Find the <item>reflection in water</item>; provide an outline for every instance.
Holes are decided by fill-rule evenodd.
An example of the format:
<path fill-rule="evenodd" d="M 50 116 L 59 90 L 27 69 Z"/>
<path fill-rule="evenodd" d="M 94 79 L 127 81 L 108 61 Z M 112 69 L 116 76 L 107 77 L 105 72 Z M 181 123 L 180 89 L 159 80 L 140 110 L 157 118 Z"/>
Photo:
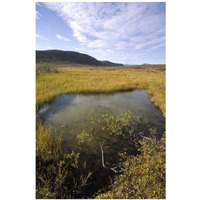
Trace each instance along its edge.
<path fill-rule="evenodd" d="M 165 121 L 160 112 L 151 102 L 147 91 L 140 90 L 136 90 L 131 92 L 116 93 L 107 95 L 108 94 L 92 94 L 88 95 L 78 94 L 72 94 L 62 95 L 55 100 L 51 105 L 41 108 L 40 116 L 45 125 L 50 125 L 57 130 L 62 130 L 63 136 L 67 144 L 69 150 L 76 150 L 77 148 L 76 136 L 84 130 L 89 130 L 90 124 L 92 118 L 99 119 L 103 114 L 107 114 L 116 115 L 130 111 L 132 112 L 134 116 L 142 115 L 144 120 L 149 120 L 152 127 L 157 127 L 159 131 L 163 133 L 165 126 Z"/>

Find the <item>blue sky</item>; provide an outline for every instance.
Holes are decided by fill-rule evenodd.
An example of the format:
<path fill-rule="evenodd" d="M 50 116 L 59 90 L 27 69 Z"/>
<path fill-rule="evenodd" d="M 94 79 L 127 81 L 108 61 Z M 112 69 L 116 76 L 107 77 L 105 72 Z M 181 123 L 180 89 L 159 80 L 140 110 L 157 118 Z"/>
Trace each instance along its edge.
<path fill-rule="evenodd" d="M 86 3 L 61 3 L 55 2 L 57 3 L 36 3 L 36 49 L 38 50 L 57 49 L 69 51 L 76 51 L 90 55 L 100 60 L 108 60 L 114 62 L 119 62 L 125 64 L 141 64 L 145 63 L 156 64 L 165 64 L 165 3 L 116 3 L 102 3 L 98 2 L 94 3 L 90 2 Z"/>

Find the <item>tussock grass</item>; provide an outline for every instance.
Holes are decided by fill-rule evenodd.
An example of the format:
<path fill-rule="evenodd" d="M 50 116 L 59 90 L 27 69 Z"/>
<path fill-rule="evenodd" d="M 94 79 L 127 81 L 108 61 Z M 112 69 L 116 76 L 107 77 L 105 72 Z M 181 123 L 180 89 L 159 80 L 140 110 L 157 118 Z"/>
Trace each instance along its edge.
<path fill-rule="evenodd" d="M 142 65 L 144 66 L 110 67 L 64 67 L 62 64 L 60 68 L 58 64 L 57 68 L 60 73 L 41 73 L 36 76 L 36 104 L 37 108 L 43 104 L 50 102 L 55 98 L 61 94 L 68 93 L 110 93 L 118 91 L 126 91 L 136 89 L 143 89 L 148 90 L 148 93 L 152 96 L 151 100 L 161 111 L 165 118 L 165 65 L 152 66 Z"/>

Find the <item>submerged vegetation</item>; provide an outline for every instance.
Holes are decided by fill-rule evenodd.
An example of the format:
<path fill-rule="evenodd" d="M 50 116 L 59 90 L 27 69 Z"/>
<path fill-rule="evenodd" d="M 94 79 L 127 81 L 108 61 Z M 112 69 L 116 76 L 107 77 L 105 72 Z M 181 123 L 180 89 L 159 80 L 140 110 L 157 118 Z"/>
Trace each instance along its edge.
<path fill-rule="evenodd" d="M 77 141 L 81 148 L 79 153 L 71 152 L 67 152 L 60 134 L 52 135 L 51 128 L 44 128 L 39 121 L 36 134 L 36 183 L 36 198 L 96 198 L 110 199 L 117 198 L 165 198 L 165 137 L 157 141 L 156 130 L 145 131 L 146 126 L 141 119 L 134 120 L 130 112 L 115 116 L 104 115 L 100 121 L 100 125 L 96 130 L 97 121 L 91 123 L 91 134 L 84 131 L 77 136 Z M 87 167 L 87 163 L 84 158 L 84 154 L 88 154 L 90 150 L 90 142 L 97 143 L 97 149 L 101 149 L 102 159 L 102 164 L 101 168 L 107 170 L 104 173 L 104 186 L 100 185 L 101 180 L 96 179 L 99 175 L 99 171 L 95 172 L 95 168 Z M 122 151 L 118 152 L 118 158 L 108 160 L 114 160 L 114 163 L 109 163 L 104 160 L 104 150 L 109 146 L 115 149 L 115 144 L 120 145 Z M 128 146 L 132 148 L 136 154 L 134 155 L 123 148 Z M 108 182 L 113 183 L 109 186 Z M 93 174 L 95 177 L 93 180 Z"/>
<path fill-rule="evenodd" d="M 90 133 L 83 130 L 77 137 L 77 142 L 80 147 L 80 152 L 68 152 L 60 133 L 52 134 L 52 129 L 49 127 L 44 127 L 40 121 L 37 121 L 36 138 L 36 197 L 45 199 L 50 198 L 82 198 L 117 199 L 123 199 L 127 198 L 132 199 L 153 199 L 157 198 L 161 199 L 165 198 L 165 135 L 159 140 L 155 131 L 144 125 L 140 118 L 134 120 L 130 112 L 116 116 L 103 115 L 101 120 L 92 120 L 91 129 Z M 57 64 L 53 67 L 39 63 L 37 65 L 36 88 L 36 103 L 37 109 L 44 103 L 50 102 L 59 95 L 65 93 L 94 93 L 124 91 L 135 89 L 146 89 L 152 97 L 151 100 L 161 111 L 165 118 L 165 65 L 155 66 L 149 65 L 139 66 L 115 67 L 73 67 Z M 98 150 L 102 156 L 102 169 L 106 170 L 108 182 L 98 187 L 93 187 L 99 184 L 97 178 L 82 155 L 90 149 L 90 142 L 96 142 Z M 123 148 L 124 152 L 118 152 L 119 158 L 113 165 L 109 165 L 104 159 L 104 152 L 107 145 L 112 145 L 113 139 L 116 145 L 119 140 L 125 142 L 119 144 L 122 148 L 124 144 L 132 145 L 135 154 L 130 153 Z M 101 126 L 96 126 L 97 122 Z M 57 71 L 51 71 L 52 69 Z"/>

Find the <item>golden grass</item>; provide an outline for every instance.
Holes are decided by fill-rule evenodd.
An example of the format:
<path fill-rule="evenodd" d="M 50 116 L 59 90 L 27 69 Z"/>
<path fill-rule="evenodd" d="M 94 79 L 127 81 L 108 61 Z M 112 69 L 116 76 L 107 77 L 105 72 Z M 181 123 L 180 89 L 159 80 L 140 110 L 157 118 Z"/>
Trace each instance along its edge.
<path fill-rule="evenodd" d="M 93 67 L 89 66 L 85 67 L 79 66 L 67 66 L 63 64 L 51 64 L 52 66 L 59 70 L 59 73 L 38 73 L 36 76 L 36 107 L 38 108 L 44 103 L 50 102 L 55 98 L 61 94 L 68 93 L 93 93 L 123 91 L 137 89 L 146 89 L 151 96 L 151 100 L 161 111 L 165 118 L 165 65 L 148 66 L 144 65 L 143 66 L 111 67 Z M 165 198 L 165 186 L 152 180 L 158 180 L 155 178 L 165 177 L 164 172 L 165 174 L 165 153 L 164 149 L 159 155 L 155 150 L 154 156 L 148 154 L 153 152 L 150 148 L 151 146 L 144 145 L 144 150 L 147 154 L 127 160 L 126 163 L 131 169 L 126 173 L 113 184 L 111 190 L 104 194 L 99 195 L 95 198 L 160 198 Z M 62 185 L 55 185 L 57 179 L 62 183 L 67 178 L 65 168 L 62 169 L 62 173 L 55 172 L 55 167 L 60 169 L 60 163 L 63 153 L 61 148 L 61 137 L 53 137 L 51 134 L 51 128 L 44 128 L 39 122 L 36 135 L 36 151 L 38 157 L 37 160 L 37 185 L 36 192 L 38 198 L 51 198 L 62 197 L 59 193 L 49 189 L 52 183 L 58 188 L 62 188 Z M 49 177 L 42 182 L 38 180 L 42 178 L 44 179 L 46 174 L 42 171 L 39 170 L 44 168 L 50 170 Z M 134 192 L 134 188 L 140 193 L 148 196 L 142 196 L 139 194 Z M 46 166 L 48 159 L 51 159 L 52 163 Z M 157 166 L 162 166 L 162 171 L 157 170 Z M 150 169 L 151 166 L 152 172 L 148 173 L 144 170 Z M 128 187 L 132 192 L 124 192 Z M 147 190 L 146 183 L 150 185 Z M 135 168 L 135 164 L 137 167 L 139 162 L 139 168 Z M 133 174 L 135 178 L 130 180 Z M 47 181 L 51 179 L 51 183 Z M 164 143 L 160 146 L 164 146 L 165 142 Z"/>
<path fill-rule="evenodd" d="M 57 65 L 58 69 L 61 73 L 41 73 L 36 76 L 36 106 L 37 108 L 44 103 L 50 102 L 56 97 L 61 94 L 66 93 L 99 93 L 103 92 L 107 93 L 118 91 L 124 91 L 136 89 L 145 89 L 152 96 L 151 100 L 154 104 L 154 105 L 160 109 L 165 118 L 165 65 L 148 66 L 144 65 L 143 66 L 111 67 L 93 67 L 89 66 L 85 67 L 73 67 L 62 65 Z"/>

